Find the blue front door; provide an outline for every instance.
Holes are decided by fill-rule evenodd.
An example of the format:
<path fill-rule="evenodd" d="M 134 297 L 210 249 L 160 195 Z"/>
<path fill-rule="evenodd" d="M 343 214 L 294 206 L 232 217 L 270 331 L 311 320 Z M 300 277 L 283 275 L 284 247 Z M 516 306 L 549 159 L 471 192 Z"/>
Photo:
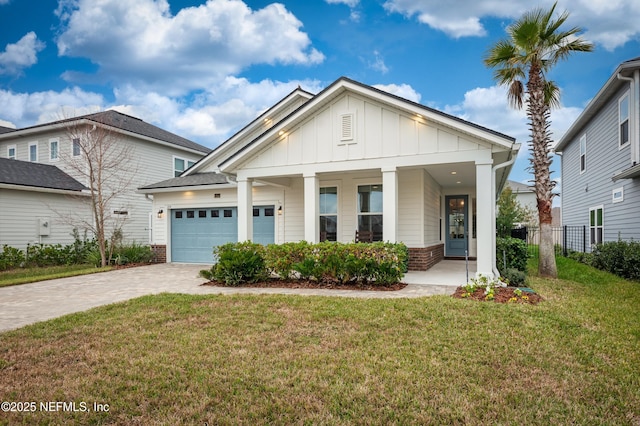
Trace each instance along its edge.
<path fill-rule="evenodd" d="M 446 203 L 446 222 L 445 255 L 454 257 L 465 256 L 468 245 L 468 196 L 447 196 L 445 201 Z"/>

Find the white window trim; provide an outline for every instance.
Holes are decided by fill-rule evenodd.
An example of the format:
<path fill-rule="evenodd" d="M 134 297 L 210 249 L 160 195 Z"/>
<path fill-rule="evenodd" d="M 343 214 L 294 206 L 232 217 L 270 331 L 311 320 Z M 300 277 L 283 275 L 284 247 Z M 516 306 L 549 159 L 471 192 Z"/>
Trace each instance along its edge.
<path fill-rule="evenodd" d="M 624 201 L 624 187 L 620 187 L 612 190 L 612 203 L 619 203 Z M 616 194 L 620 194 L 619 197 L 616 197 Z"/>
<path fill-rule="evenodd" d="M 37 141 L 35 142 L 30 142 L 28 146 L 27 157 L 28 161 L 31 162 L 38 162 L 39 156 L 39 152 L 38 143 Z M 32 161 L 31 158 L 31 147 L 35 145 L 36 149 L 35 155 L 36 159 Z"/>
<path fill-rule="evenodd" d="M 7 158 L 12 159 L 17 159 L 17 145 L 13 144 L 15 145 L 8 145 L 7 148 Z M 10 150 L 12 149 L 14 150 L 14 154 L 12 157 L 10 154 Z"/>
<path fill-rule="evenodd" d="M 60 157 L 60 144 L 59 139 L 53 138 L 49 140 L 49 161 L 51 162 L 55 162 L 59 161 Z M 56 158 L 52 158 L 52 146 L 55 142 L 57 146 L 56 154 L 57 154 Z"/>
<path fill-rule="evenodd" d="M 628 90 L 619 98 L 618 103 L 618 140 L 617 138 L 619 150 L 626 148 L 630 145 L 631 137 L 631 104 L 630 91 Z M 621 107 L 622 101 L 626 98 L 627 100 L 627 113 L 628 139 L 626 143 L 620 145 L 620 138 L 621 136 L 620 131 L 620 127 L 622 123 L 621 118 L 620 111 L 621 113 L 620 105 Z"/>
<path fill-rule="evenodd" d="M 600 241 L 600 243 L 604 242 L 604 205 L 600 205 L 589 208 L 589 236 L 591 236 L 591 230 L 593 227 L 596 231 L 596 237 L 597 235 L 597 230 L 599 227 L 602 231 L 602 241 Z M 598 226 L 597 224 L 597 212 L 598 210 L 602 210 L 602 225 Z M 591 219 L 590 221 L 592 211 L 596 211 L 595 215 L 596 219 L 595 223 L 596 223 L 594 226 L 591 226 Z M 595 244 L 600 244 L 596 242 Z"/>
<path fill-rule="evenodd" d="M 586 133 L 580 137 L 579 142 L 579 164 L 580 174 L 583 174 L 586 170 L 587 164 L 586 154 L 587 156 L 587 142 Z M 584 139 L 584 154 L 582 151 L 582 143 Z M 584 169 L 582 166 L 582 159 L 584 155 Z"/>
<path fill-rule="evenodd" d="M 79 138 L 72 138 L 71 140 L 70 149 L 70 153 L 71 157 L 76 158 L 81 157 L 82 155 L 82 150 L 80 147 L 78 155 L 74 154 L 74 150 L 75 140 L 78 140 L 78 144 L 80 144 L 80 142 Z"/>
<path fill-rule="evenodd" d="M 355 199 L 355 230 L 359 229 L 358 228 L 358 216 L 363 215 L 373 216 L 376 215 L 381 215 L 384 222 L 384 204 L 382 207 L 382 211 L 378 212 L 370 212 L 362 213 L 359 211 L 358 200 L 358 186 L 371 186 L 378 185 L 383 186 L 382 180 L 368 179 L 364 179 L 362 180 L 358 179 L 354 180 L 355 191 L 354 195 Z M 383 195 L 384 193 L 384 186 L 383 188 Z"/>
<path fill-rule="evenodd" d="M 319 181 L 319 188 L 335 187 L 337 191 L 337 206 L 335 215 L 337 220 L 336 221 L 336 241 L 342 241 L 342 224 L 341 215 L 342 205 L 341 200 L 342 190 L 341 186 L 342 182 L 338 180 L 339 181 Z M 325 216 L 332 216 L 335 214 L 325 214 L 319 213 L 318 217 Z M 319 211 L 319 204 L 318 209 Z"/>

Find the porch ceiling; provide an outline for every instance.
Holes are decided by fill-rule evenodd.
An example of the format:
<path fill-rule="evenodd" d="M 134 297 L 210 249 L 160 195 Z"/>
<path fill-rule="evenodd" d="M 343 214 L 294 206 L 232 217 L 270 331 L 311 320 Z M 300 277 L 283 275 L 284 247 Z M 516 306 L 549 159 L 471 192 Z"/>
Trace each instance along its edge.
<path fill-rule="evenodd" d="M 476 186 L 476 168 L 474 163 L 450 163 L 452 164 L 432 165 L 426 167 L 427 172 L 444 188 L 450 188 Z"/>

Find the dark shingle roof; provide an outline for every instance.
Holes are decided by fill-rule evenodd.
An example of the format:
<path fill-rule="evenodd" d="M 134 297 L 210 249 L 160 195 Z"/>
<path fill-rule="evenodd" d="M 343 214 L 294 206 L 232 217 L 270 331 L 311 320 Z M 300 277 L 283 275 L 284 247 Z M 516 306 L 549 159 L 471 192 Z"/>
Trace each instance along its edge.
<path fill-rule="evenodd" d="M 145 122 L 141 119 L 112 110 L 106 111 L 74 117 L 29 127 L 18 130 L 30 129 L 74 121 L 84 119 L 111 126 L 133 133 L 152 138 L 186 148 L 198 151 L 207 154 L 211 149 L 165 130 L 151 124 Z"/>
<path fill-rule="evenodd" d="M 208 172 L 206 173 L 198 173 L 186 176 L 177 177 L 143 187 L 138 189 L 154 189 L 169 188 L 189 186 L 199 186 L 208 185 L 225 184 L 229 183 L 226 176 L 213 172 Z"/>
<path fill-rule="evenodd" d="M 57 167 L 52 165 L 43 164 L 3 158 L 0 158 L 0 184 L 8 184 L 33 187 L 56 189 L 75 191 L 81 191 L 87 188 Z"/>
<path fill-rule="evenodd" d="M 12 132 L 16 130 L 17 129 L 5 127 L 4 126 L 0 126 L 0 134 Z"/>

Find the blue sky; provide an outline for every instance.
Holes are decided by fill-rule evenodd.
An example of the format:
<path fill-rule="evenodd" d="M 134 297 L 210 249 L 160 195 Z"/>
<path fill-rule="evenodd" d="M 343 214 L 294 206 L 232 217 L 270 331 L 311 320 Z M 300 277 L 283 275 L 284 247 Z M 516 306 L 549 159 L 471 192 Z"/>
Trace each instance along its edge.
<path fill-rule="evenodd" d="M 491 73 L 482 63 L 483 55 L 494 42 L 505 36 L 505 27 L 534 5 L 526 0 L 303 0 L 292 1 L 188 0 L 39 0 L 36 15 L 33 3 L 25 0 L 0 0 L 0 125 L 20 128 L 69 116 L 113 108 L 213 148 L 297 86 L 315 94 L 343 75 L 515 137 L 524 145 L 510 178 L 526 183 L 528 162 L 526 118 L 523 111 L 513 111 L 507 107 L 504 89 L 495 86 Z M 554 139 L 558 139 L 621 62 L 640 55 L 640 0 L 559 0 L 557 10 L 570 12 L 569 26 L 581 26 L 584 38 L 595 43 L 595 52 L 577 54 L 558 66 L 551 75 L 562 90 L 562 107 L 552 113 Z M 540 0 L 537 5 L 550 8 L 552 0 Z M 557 160 L 552 167 L 557 173 L 560 166 Z"/>

